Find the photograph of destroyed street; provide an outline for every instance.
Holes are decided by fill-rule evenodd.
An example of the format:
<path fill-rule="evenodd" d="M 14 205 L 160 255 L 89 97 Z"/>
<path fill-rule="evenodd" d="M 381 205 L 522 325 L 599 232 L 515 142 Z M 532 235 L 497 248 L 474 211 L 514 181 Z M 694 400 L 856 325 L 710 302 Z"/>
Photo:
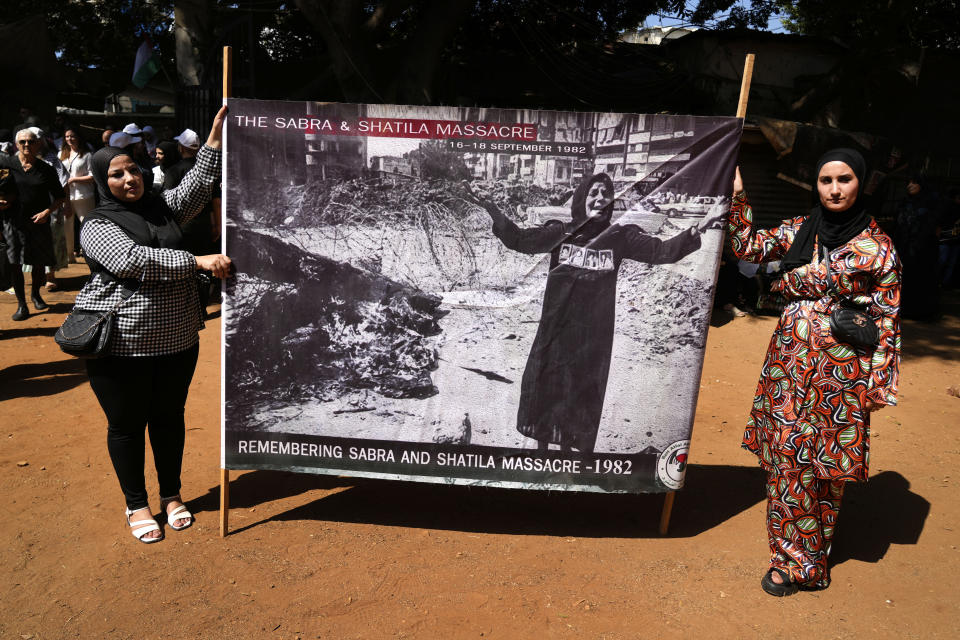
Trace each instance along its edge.
<path fill-rule="evenodd" d="M 600 172 L 612 177 L 616 194 L 612 224 L 637 225 L 646 233 L 667 240 L 728 205 L 740 124 L 735 118 L 231 100 L 226 173 L 227 249 L 238 271 L 225 296 L 227 430 L 530 449 L 538 444 L 517 432 L 517 412 L 523 371 L 539 323 L 550 254 L 528 255 L 507 249 L 492 233 L 490 215 L 467 196 L 467 189 L 492 202 L 521 228 L 571 219 L 571 198 L 578 183 Z M 722 233 L 718 227 L 703 233 L 701 248 L 672 265 L 651 265 L 624 260 L 617 280 L 615 337 L 596 452 L 655 453 L 690 436 Z M 237 116 L 277 120 L 304 116 L 354 122 L 358 117 L 537 124 L 538 139 L 577 146 L 578 155 L 491 153 L 456 150 L 450 140 L 338 135 L 287 128 L 234 126 Z"/>

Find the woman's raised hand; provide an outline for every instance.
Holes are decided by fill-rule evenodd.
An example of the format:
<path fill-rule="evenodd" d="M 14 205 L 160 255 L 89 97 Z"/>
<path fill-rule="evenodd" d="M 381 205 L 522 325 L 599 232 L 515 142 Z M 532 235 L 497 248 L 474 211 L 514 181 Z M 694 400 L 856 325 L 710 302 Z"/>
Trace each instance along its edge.
<path fill-rule="evenodd" d="M 466 200 L 486 210 L 495 223 L 505 219 L 505 215 L 499 209 L 495 203 L 491 200 L 486 198 L 482 198 L 473 191 L 472 187 L 468 181 L 464 180 L 460 183 L 464 191 L 464 196 Z"/>
<path fill-rule="evenodd" d="M 226 279 L 230 273 L 231 259 L 227 256 L 223 254 L 213 254 L 209 255 L 197 256 L 195 258 L 198 269 L 211 272 L 213 276 L 219 279 Z"/>
<path fill-rule="evenodd" d="M 729 209 L 729 204 L 725 202 L 712 205 L 710 209 L 704 217 L 696 226 L 698 232 L 702 234 L 707 230 L 716 227 L 724 220 Z"/>
<path fill-rule="evenodd" d="M 222 129 L 228 110 L 226 105 L 223 105 L 217 113 L 213 121 L 212 127 L 207 140 L 206 145 L 214 149 L 220 149 L 222 138 Z"/>

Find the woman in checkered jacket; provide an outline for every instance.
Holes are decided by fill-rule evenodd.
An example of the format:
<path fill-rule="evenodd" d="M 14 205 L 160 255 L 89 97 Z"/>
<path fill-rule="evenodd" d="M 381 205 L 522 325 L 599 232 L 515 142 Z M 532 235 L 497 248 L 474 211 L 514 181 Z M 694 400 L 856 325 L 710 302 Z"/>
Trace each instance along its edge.
<path fill-rule="evenodd" d="M 178 188 L 156 195 L 147 190 L 141 170 L 127 151 L 107 146 L 91 158 L 91 171 L 98 190 L 100 205 L 83 220 L 80 241 L 93 275 L 75 299 L 79 309 L 108 310 L 121 303 L 116 317 L 113 338 L 107 357 L 86 361 L 91 386 L 108 421 L 108 450 L 126 500 L 126 518 L 135 538 L 145 543 L 159 542 L 164 534 L 150 512 L 144 477 L 144 431 L 148 428 L 159 485 L 162 510 L 169 528 L 179 531 L 192 525 L 193 517 L 179 498 L 181 466 L 185 434 L 184 407 L 198 355 L 198 331 L 203 325 L 196 284 L 197 271 L 208 271 L 220 279 L 228 275 L 231 260 L 223 254 L 195 256 L 181 249 L 181 225 L 196 215 L 210 199 L 213 186 L 219 183 L 221 172 L 221 131 L 227 107 L 218 112 L 206 143 L 198 154 L 195 167 L 187 174 Z"/>

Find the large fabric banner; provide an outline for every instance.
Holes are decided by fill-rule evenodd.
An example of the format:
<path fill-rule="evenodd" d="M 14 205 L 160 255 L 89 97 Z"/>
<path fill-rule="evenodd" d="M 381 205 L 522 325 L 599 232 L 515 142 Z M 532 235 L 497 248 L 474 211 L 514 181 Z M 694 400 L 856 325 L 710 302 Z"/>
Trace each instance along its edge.
<path fill-rule="evenodd" d="M 622 492 L 673 491 L 683 483 L 722 237 L 720 220 L 727 210 L 742 123 L 734 118 L 469 108 L 230 100 L 226 144 L 226 248 L 238 271 L 225 294 L 223 465 L 230 469 L 274 469 L 521 488 Z"/>

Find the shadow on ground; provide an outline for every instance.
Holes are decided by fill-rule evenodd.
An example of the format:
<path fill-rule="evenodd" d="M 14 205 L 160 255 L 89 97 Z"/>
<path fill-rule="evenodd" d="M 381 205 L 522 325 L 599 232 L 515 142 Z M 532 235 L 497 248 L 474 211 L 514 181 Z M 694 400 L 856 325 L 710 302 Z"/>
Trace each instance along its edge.
<path fill-rule="evenodd" d="M 902 340 L 902 356 L 904 360 L 922 357 L 935 357 L 950 362 L 960 361 L 960 301 L 960 290 L 943 291 L 940 300 L 941 315 L 934 321 L 903 320 L 901 324 Z"/>
<path fill-rule="evenodd" d="M 17 397 L 36 397 L 56 395 L 73 388 L 85 382 L 87 378 L 84 361 L 71 357 L 70 359 L 44 363 L 17 364 L 0 370 L 0 401 Z"/>
<path fill-rule="evenodd" d="M 46 336 L 52 339 L 58 329 L 58 325 L 43 327 L 17 327 L 10 329 L 4 329 L 2 333 L 3 339 L 9 339 L 24 338 L 38 336 Z M 1 370 L 0 375 L 3 375 Z"/>
<path fill-rule="evenodd" d="M 873 477 L 866 483 L 848 483 L 840 512 L 831 555 L 831 565 L 837 565 L 848 560 L 856 560 L 875 563 L 883 558 L 892 544 L 917 544 L 930 510 L 930 503 L 921 496 L 910 491 L 910 482 L 897 472 L 885 471 Z"/>
<path fill-rule="evenodd" d="M 471 532 L 534 535 L 629 538 L 658 537 L 658 526 L 664 499 L 663 493 L 637 495 L 534 491 L 322 476 L 271 471 L 254 471 L 241 476 L 230 485 L 231 508 L 246 508 L 319 489 L 347 488 L 338 492 L 233 531 L 238 533 L 267 521 L 318 520 Z M 687 486 L 677 494 L 669 533 L 669 537 L 690 537 L 712 528 L 758 503 L 764 496 L 764 474 L 759 468 L 710 465 L 691 465 L 687 473 Z M 212 487 L 207 494 L 189 503 L 197 511 L 219 509 L 219 487 Z"/>
<path fill-rule="evenodd" d="M 86 283 L 89 278 L 89 274 L 74 276 L 67 277 L 59 276 L 57 278 L 57 285 L 59 290 L 62 291 L 78 292 Z"/>

